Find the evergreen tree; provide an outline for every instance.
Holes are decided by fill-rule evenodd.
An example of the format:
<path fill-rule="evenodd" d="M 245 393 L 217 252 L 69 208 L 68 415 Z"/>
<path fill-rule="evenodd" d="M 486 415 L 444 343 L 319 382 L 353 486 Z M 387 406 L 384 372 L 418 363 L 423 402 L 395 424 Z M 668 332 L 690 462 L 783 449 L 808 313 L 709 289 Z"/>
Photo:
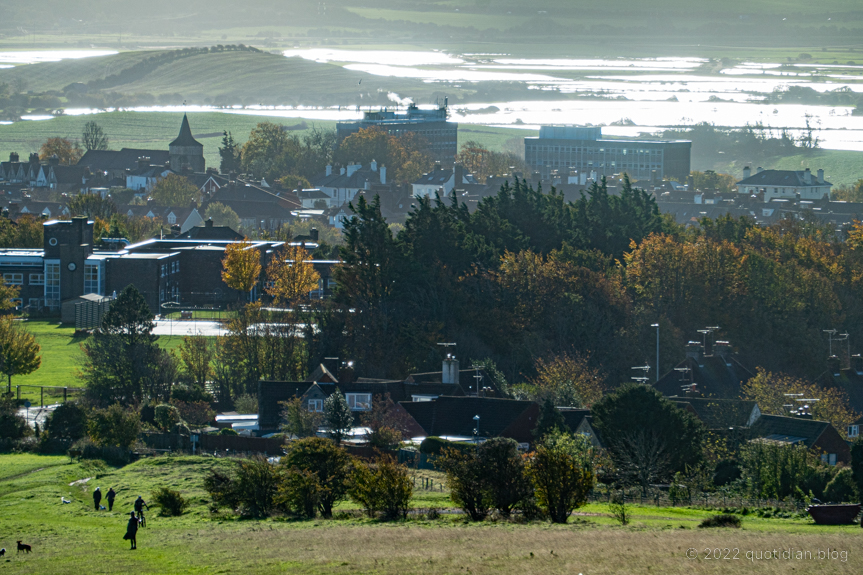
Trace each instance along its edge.
<path fill-rule="evenodd" d="M 554 431 L 568 433 L 571 431 L 566 424 L 562 414 L 556 407 L 550 397 L 546 397 L 541 407 L 540 413 L 536 426 L 533 431 L 534 436 L 539 440 Z"/>
<path fill-rule="evenodd" d="M 231 132 L 223 131 L 222 145 L 219 149 L 219 154 L 221 159 L 220 164 L 220 174 L 228 174 L 232 172 L 236 172 L 240 166 L 240 147 L 233 139 Z"/>
<path fill-rule="evenodd" d="M 330 436 L 338 445 L 347 435 L 353 426 L 354 422 L 353 414 L 343 394 L 337 388 L 336 391 L 324 400 L 324 406 L 323 417 L 325 426 L 329 429 Z"/>

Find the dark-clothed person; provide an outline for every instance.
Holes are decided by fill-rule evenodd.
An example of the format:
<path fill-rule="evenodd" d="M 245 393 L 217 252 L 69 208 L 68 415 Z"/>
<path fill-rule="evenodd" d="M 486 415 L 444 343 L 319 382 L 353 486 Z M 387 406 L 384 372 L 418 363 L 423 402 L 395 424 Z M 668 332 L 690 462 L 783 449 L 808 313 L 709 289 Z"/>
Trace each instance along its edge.
<path fill-rule="evenodd" d="M 109 511 L 112 511 L 114 502 L 116 495 L 115 491 L 111 487 L 106 495 L 109 509 Z"/>
<path fill-rule="evenodd" d="M 127 527 L 127 531 L 123 538 L 126 540 L 130 540 L 131 544 L 130 550 L 136 549 L 136 536 L 138 528 L 138 520 L 135 516 L 135 512 L 130 512 L 130 516 L 128 520 Z"/>
<path fill-rule="evenodd" d="M 94 506 L 96 511 L 99 511 L 100 507 L 100 503 L 102 498 L 102 494 L 99 487 L 98 487 L 94 490 L 93 494 Z"/>

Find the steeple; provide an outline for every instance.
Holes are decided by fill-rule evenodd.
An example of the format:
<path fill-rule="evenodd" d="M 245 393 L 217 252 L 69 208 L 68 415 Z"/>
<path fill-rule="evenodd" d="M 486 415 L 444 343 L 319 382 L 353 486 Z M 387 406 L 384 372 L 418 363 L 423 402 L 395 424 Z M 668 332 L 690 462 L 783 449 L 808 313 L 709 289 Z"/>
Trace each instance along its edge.
<path fill-rule="evenodd" d="M 186 114 L 184 114 L 179 134 L 177 138 L 169 144 L 170 147 L 179 146 L 187 147 L 190 146 L 196 146 L 203 147 L 193 136 L 190 127 L 188 119 Z"/>

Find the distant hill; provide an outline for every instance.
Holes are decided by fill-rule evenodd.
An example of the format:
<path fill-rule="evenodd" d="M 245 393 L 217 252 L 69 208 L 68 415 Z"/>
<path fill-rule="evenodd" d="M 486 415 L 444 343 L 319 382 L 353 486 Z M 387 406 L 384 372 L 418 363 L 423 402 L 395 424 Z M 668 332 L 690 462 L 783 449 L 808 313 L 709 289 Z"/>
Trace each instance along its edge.
<path fill-rule="evenodd" d="M 117 106 L 188 103 L 192 104 L 339 105 L 375 105 L 391 103 L 387 95 L 392 91 L 424 103 L 446 95 L 452 96 L 460 90 L 452 89 L 445 93 L 443 87 L 415 80 L 384 77 L 348 70 L 336 65 L 318 63 L 296 57 L 290 58 L 257 50 L 214 51 L 190 49 L 188 50 L 130 52 L 109 56 L 26 65 L 0 70 L 0 81 L 12 85 L 25 85 L 27 90 L 38 92 L 55 91 L 68 98 L 68 106 Z M 118 98 L 119 94 L 135 98 Z"/>

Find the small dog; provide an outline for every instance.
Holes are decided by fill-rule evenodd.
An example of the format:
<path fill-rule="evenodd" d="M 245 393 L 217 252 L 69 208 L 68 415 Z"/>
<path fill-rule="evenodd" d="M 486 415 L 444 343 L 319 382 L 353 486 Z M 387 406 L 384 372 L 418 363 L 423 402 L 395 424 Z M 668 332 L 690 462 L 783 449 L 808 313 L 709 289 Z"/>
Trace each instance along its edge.
<path fill-rule="evenodd" d="M 17 542 L 17 549 L 19 554 L 21 551 L 25 551 L 26 553 L 30 553 L 32 550 L 31 545 L 27 544 L 23 544 L 20 540 L 18 541 Z"/>
<path fill-rule="evenodd" d="M 0 557 L 1 557 L 5 556 L 6 552 L 6 549 L 4 548 L 0 548 Z"/>

